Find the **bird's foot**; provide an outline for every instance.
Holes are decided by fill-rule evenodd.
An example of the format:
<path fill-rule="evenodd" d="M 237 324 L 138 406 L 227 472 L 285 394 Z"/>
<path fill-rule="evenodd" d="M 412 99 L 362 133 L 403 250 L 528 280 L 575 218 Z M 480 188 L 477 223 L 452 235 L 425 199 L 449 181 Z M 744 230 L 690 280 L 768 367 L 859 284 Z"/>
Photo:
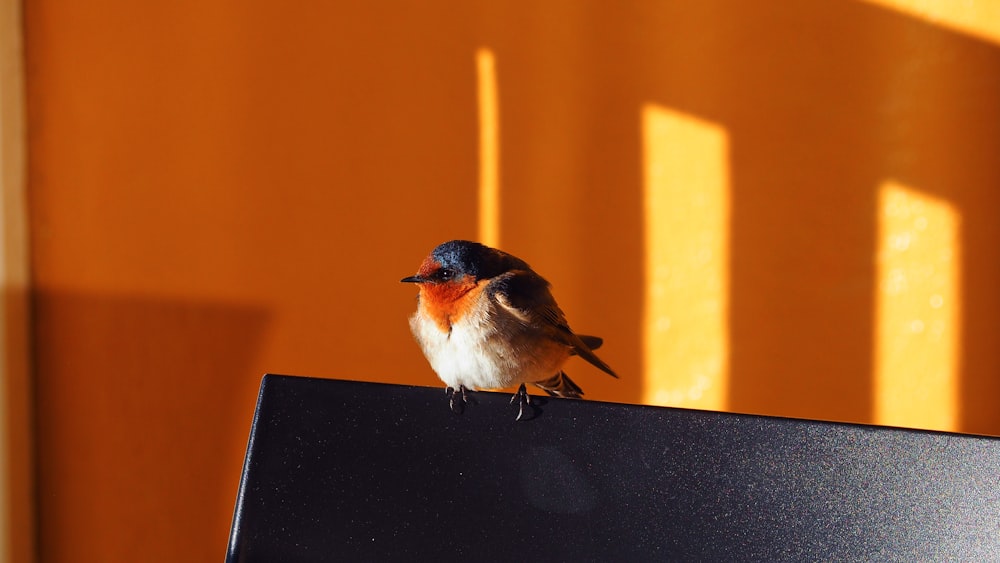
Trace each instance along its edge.
<path fill-rule="evenodd" d="M 525 384 L 523 382 L 519 387 L 517 391 L 512 397 L 509 404 L 513 404 L 517 400 L 519 410 L 515 420 L 520 421 L 523 417 L 525 406 L 531 406 L 531 399 L 529 394 L 527 393 Z"/>
<path fill-rule="evenodd" d="M 459 414 L 463 414 L 465 405 L 468 403 L 467 388 L 461 384 L 457 390 L 449 386 L 446 389 L 446 393 L 449 398 L 449 406 L 452 411 Z"/>

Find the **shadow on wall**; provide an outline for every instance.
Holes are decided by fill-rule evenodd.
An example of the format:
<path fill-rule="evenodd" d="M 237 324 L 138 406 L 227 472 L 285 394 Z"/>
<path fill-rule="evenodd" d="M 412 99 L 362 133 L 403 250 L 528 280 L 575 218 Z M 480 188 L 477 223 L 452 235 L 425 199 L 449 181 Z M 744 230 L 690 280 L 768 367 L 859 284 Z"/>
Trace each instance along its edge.
<path fill-rule="evenodd" d="M 270 320 L 267 311 L 253 306 L 177 301 L 166 299 L 42 291 L 34 296 L 37 375 L 37 402 L 40 509 L 43 524 L 39 543 L 43 560 L 96 560 L 120 554 L 140 553 L 151 544 L 159 551 L 174 549 L 180 559 L 193 556 L 184 539 L 204 536 L 227 537 L 230 513 L 215 508 L 231 505 L 246 443 L 233 437 L 248 434 L 261 374 L 249 372 Z M 68 525 L 63 521 L 74 516 L 64 509 L 87 505 L 91 518 Z M 83 546 L 94 549 L 95 553 L 80 553 Z M 201 553 L 208 560 L 219 552 Z"/>

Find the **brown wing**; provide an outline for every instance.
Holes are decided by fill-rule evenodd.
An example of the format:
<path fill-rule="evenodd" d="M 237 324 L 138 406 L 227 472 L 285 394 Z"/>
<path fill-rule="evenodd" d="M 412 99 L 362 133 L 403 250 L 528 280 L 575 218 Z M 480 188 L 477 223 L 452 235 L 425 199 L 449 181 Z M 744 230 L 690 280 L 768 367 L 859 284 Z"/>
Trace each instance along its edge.
<path fill-rule="evenodd" d="M 571 347 L 572 352 L 613 377 L 618 377 L 610 367 L 591 351 L 602 343 L 600 338 L 587 336 L 586 341 L 571 331 L 563 313 L 556 303 L 549 290 L 549 284 L 545 279 L 530 270 L 515 270 L 501 275 L 490 282 L 488 289 L 490 295 L 499 305 L 524 322 L 543 326 L 554 340 L 562 342 Z"/>

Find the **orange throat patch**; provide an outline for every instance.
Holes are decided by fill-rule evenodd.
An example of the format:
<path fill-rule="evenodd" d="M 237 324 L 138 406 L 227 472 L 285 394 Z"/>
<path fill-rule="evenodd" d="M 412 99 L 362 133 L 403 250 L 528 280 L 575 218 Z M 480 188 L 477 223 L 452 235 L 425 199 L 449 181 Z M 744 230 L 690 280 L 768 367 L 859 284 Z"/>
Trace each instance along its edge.
<path fill-rule="evenodd" d="M 420 288 L 420 306 L 422 314 L 434 321 L 442 332 L 450 332 L 452 325 L 461 320 L 467 313 L 473 309 L 481 297 L 488 280 L 482 280 L 478 283 L 461 281 L 439 284 L 422 284 Z"/>

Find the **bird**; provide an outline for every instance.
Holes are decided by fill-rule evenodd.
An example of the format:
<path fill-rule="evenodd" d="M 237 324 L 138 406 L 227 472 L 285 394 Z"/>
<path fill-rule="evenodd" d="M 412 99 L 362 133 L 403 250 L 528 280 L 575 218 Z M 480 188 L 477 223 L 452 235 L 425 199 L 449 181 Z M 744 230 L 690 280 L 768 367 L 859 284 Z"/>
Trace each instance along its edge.
<path fill-rule="evenodd" d="M 614 370 L 593 352 L 603 344 L 602 338 L 574 333 L 550 291 L 550 284 L 524 261 L 511 254 L 473 241 L 453 240 L 439 245 L 424 259 L 415 275 L 402 278 L 400 282 L 418 285 L 417 310 L 408 318 L 412 333 L 432 368 L 445 385 L 450 407 L 454 412 L 462 412 L 468 400 L 467 391 L 504 388 L 520 384 L 510 403 L 518 402 L 517 421 L 522 420 L 525 407 L 532 403 L 525 384 L 532 384 L 554 397 L 581 398 L 583 390 L 565 374 L 563 366 L 571 356 L 578 356 L 612 377 L 619 378 Z"/>

